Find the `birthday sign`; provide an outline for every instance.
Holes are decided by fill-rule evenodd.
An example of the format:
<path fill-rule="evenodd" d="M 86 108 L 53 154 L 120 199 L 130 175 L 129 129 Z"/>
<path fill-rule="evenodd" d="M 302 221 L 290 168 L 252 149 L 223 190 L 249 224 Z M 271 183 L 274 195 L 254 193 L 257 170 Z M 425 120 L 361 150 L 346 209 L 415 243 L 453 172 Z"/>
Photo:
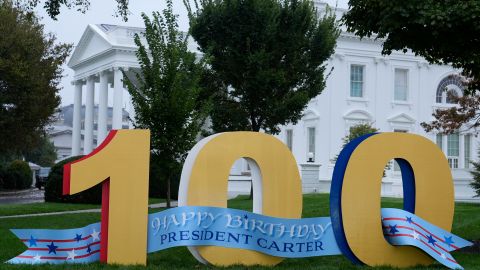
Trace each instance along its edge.
<path fill-rule="evenodd" d="M 273 136 L 251 132 L 236 132 L 216 134 L 202 140 L 190 151 L 183 168 L 179 191 L 179 207 L 148 215 L 149 130 L 120 130 L 111 132 L 102 145 L 89 155 L 64 166 L 64 194 L 74 194 L 103 182 L 102 211 L 102 222 L 76 229 L 62 230 L 11 230 L 29 247 L 25 252 L 9 261 L 9 263 L 81 263 L 99 261 L 121 264 L 146 264 L 146 254 L 177 246 L 187 246 L 194 257 L 201 262 L 221 266 L 238 264 L 249 265 L 276 265 L 285 258 L 295 258 L 343 254 L 354 263 L 372 265 L 390 265 L 400 267 L 431 264 L 435 260 L 452 269 L 461 268 L 449 252 L 472 244 L 450 233 L 454 210 L 453 183 L 448 164 L 442 152 L 429 140 L 417 135 L 396 133 L 371 134 L 352 141 L 340 153 L 334 171 L 330 196 L 331 217 L 301 218 L 302 204 L 301 181 L 294 157 L 285 145 Z M 254 192 L 253 213 L 245 211 L 227 208 L 227 184 L 231 166 L 238 158 L 246 158 L 252 171 Z M 404 189 L 404 209 L 380 209 L 380 189 L 384 166 L 392 158 L 400 164 Z"/>

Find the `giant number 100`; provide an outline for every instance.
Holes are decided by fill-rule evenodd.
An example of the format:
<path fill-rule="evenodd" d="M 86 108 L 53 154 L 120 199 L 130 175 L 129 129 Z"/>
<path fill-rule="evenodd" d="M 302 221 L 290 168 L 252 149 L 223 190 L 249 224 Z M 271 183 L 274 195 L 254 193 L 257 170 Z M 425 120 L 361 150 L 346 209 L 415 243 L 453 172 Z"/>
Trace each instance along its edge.
<path fill-rule="evenodd" d="M 398 133 L 378 133 L 356 139 L 343 150 L 336 163 L 332 181 L 330 208 L 337 243 L 344 254 L 353 261 L 358 260 L 370 266 L 387 264 L 402 267 L 431 263 L 431 259 L 420 250 L 410 247 L 394 247 L 386 242 L 381 229 L 380 197 L 381 181 L 385 165 L 391 159 L 396 159 L 401 168 L 404 191 L 404 209 L 416 214 L 447 231 L 451 231 L 454 209 L 453 181 L 447 160 L 439 148 L 431 141 L 418 135 Z M 64 194 L 74 194 L 103 183 L 102 210 L 101 261 L 109 263 L 128 264 L 146 264 L 150 141 L 150 132 L 146 130 L 113 130 L 102 144 L 92 153 L 64 167 Z M 302 186 L 297 164 L 291 152 L 282 142 L 270 135 L 252 132 L 227 132 L 213 135 L 202 140 L 190 151 L 183 168 L 179 191 L 179 205 L 227 207 L 227 188 L 229 172 L 233 163 L 240 158 L 246 158 L 252 170 L 254 194 L 253 212 L 281 218 L 300 218 L 302 210 Z M 198 260 L 216 265 L 275 265 L 283 259 L 253 251 L 212 246 L 201 246 L 188 248 Z"/>

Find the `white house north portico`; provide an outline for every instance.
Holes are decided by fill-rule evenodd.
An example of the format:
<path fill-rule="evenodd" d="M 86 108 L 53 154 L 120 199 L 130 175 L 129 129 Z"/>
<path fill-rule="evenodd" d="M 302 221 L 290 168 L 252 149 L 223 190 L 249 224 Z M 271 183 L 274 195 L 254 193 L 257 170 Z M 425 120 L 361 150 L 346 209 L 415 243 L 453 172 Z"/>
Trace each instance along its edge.
<path fill-rule="evenodd" d="M 133 38 L 135 33 L 141 33 L 144 29 L 131 27 L 120 27 L 112 25 L 100 24 L 102 25 L 89 25 L 80 40 L 68 64 L 74 72 L 74 102 L 72 148 L 72 156 L 81 154 L 81 135 L 82 126 L 81 111 L 83 96 L 85 101 L 84 138 L 83 154 L 89 154 L 94 148 L 94 136 L 96 136 L 97 145 L 103 141 L 107 134 L 108 103 L 111 99 L 113 104 L 112 129 L 126 128 L 122 125 L 122 109 L 126 104 L 130 104 L 130 117 L 134 119 L 129 96 L 126 92 L 123 82 L 123 74 L 131 74 L 133 70 L 139 67 L 135 54 L 137 47 L 134 43 Z M 95 96 L 98 96 L 98 119 L 94 119 Z M 109 91 L 112 96 L 109 100 Z"/>

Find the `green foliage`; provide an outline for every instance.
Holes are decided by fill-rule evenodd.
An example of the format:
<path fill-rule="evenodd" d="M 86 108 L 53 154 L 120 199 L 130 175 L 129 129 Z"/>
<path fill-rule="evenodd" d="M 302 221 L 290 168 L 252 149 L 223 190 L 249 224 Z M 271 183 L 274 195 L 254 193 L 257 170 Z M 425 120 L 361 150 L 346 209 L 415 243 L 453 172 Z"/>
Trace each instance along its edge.
<path fill-rule="evenodd" d="M 37 164 L 43 167 L 50 167 L 54 165 L 57 158 L 56 150 L 54 144 L 49 140 L 47 136 L 42 136 L 40 139 L 39 145 L 33 149 L 24 153 L 24 156 L 27 161 Z"/>
<path fill-rule="evenodd" d="M 261 129 L 274 134 L 279 132 L 279 125 L 298 121 L 309 100 L 321 93 L 325 86 L 325 63 L 334 51 L 338 30 L 335 18 L 330 12 L 323 17 L 319 17 L 312 1 L 302 0 L 230 0 L 226 1 L 214 0 L 205 0 L 195 1 L 197 10 L 193 13 L 189 1 L 184 1 L 190 16 L 191 32 L 212 69 L 210 76 L 216 77 L 210 84 L 215 106 L 211 114 L 213 131 L 218 132 L 229 130 L 248 130 L 257 131 Z"/>
<path fill-rule="evenodd" d="M 478 162 L 471 162 L 471 163 L 473 166 L 472 170 L 470 172 L 473 178 L 471 184 L 470 182 L 471 187 L 475 190 L 476 194 L 477 194 L 476 197 L 480 197 L 480 161 L 476 161 Z M 480 155 L 480 150 L 479 152 L 479 157 Z"/>
<path fill-rule="evenodd" d="M 137 55 L 140 65 L 140 72 L 136 74 L 135 81 L 125 76 L 125 80 L 128 90 L 132 97 L 132 102 L 136 112 L 134 124 L 136 128 L 151 129 L 151 150 L 160 170 L 167 181 L 167 205 L 169 202 L 170 194 L 168 187 L 179 163 L 183 162 L 187 153 L 194 145 L 208 114 L 208 104 L 204 102 L 199 103 L 201 90 L 199 84 L 204 67 L 202 61 L 198 62 L 194 53 L 188 51 L 187 45 L 188 37 L 178 30 L 177 16 L 172 13 L 172 0 L 167 0 L 167 7 L 162 14 L 154 12 L 151 19 L 142 13 L 145 25 L 145 31 L 144 36 L 147 44 L 142 43 L 139 34 L 135 35 L 135 42 L 138 47 Z"/>
<path fill-rule="evenodd" d="M 349 0 L 350 9 L 344 17 L 344 21 L 349 30 L 362 37 L 375 35 L 379 38 L 386 38 L 383 47 L 383 52 L 389 54 L 394 50 L 404 50 L 410 49 L 415 53 L 426 58 L 430 63 L 442 63 L 451 64 L 455 67 L 464 69 L 468 75 L 475 77 L 480 74 L 480 52 L 477 38 L 480 34 L 480 26 L 478 22 L 480 15 L 480 2 L 476 0 L 455 1 L 449 0 L 430 0 L 418 1 L 414 0 L 394 1 L 364 0 Z"/>
<path fill-rule="evenodd" d="M 60 103 L 60 98 L 58 94 L 60 80 L 62 76 L 62 66 L 71 49 L 71 45 L 61 44 L 56 44 L 56 37 L 52 34 L 45 34 L 44 29 L 34 14 L 12 6 L 11 2 L 0 0 L 0 31 L 2 35 L 0 39 L 0 156 L 17 155 L 36 146 L 45 127 L 51 120 L 53 114 Z"/>
<path fill-rule="evenodd" d="M 375 128 L 369 123 L 361 123 L 363 124 L 359 124 L 352 126 L 349 130 L 349 134 L 345 136 L 342 140 L 343 144 L 342 145 L 342 149 L 350 142 L 355 139 L 364 135 L 370 134 L 373 133 L 380 131 L 379 130 Z M 336 161 L 338 158 L 338 153 L 335 157 L 332 161 Z"/>
<path fill-rule="evenodd" d="M 364 124 L 359 124 L 352 126 L 349 130 L 349 134 L 342 139 L 343 141 L 343 147 L 353 140 L 364 135 L 375 133 L 379 131 L 378 129 L 373 127 L 370 123 L 362 123 Z"/>
<path fill-rule="evenodd" d="M 64 160 L 54 165 L 51 169 L 45 188 L 45 201 L 48 202 L 76 203 L 95 204 L 100 204 L 102 195 L 102 188 L 101 183 L 87 190 L 74 195 L 63 195 L 63 166 L 68 163 L 72 162 L 82 157 L 83 156 L 75 156 Z"/>
<path fill-rule="evenodd" d="M 90 0 L 47 0 L 43 1 L 39 0 L 14 0 L 17 4 L 25 8 L 32 9 L 36 7 L 41 3 L 43 3 L 43 7 L 47 13 L 52 19 L 56 20 L 58 15 L 60 14 L 61 8 L 65 7 L 69 9 L 74 8 L 78 11 L 85 13 L 88 9 L 90 5 Z M 117 4 L 117 9 L 115 15 L 121 17 L 125 21 L 129 20 L 128 19 L 129 12 L 128 8 L 129 0 L 116 0 Z"/>
<path fill-rule="evenodd" d="M 14 160 L 9 164 L 4 172 L 3 183 L 3 188 L 6 189 L 16 190 L 27 189 L 32 186 L 33 178 L 33 174 L 27 162 L 19 160 Z"/>

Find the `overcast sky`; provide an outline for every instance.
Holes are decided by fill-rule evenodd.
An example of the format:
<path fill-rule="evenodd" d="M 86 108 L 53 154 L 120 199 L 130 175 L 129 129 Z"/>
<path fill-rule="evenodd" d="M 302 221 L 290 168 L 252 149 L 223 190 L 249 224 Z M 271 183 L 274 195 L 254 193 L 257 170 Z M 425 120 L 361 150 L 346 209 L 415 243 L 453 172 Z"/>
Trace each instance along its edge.
<path fill-rule="evenodd" d="M 165 7 L 165 0 L 131 0 L 129 7 L 131 12 L 127 23 L 120 18 L 115 18 L 116 0 L 90 0 L 91 4 L 89 10 L 84 14 L 75 10 L 62 9 L 56 21 L 50 19 L 42 8 L 37 8 L 37 12 L 42 19 L 41 21 L 45 26 L 45 31 L 55 33 L 59 41 L 69 43 L 76 45 L 88 24 L 115 24 L 142 27 L 144 23 L 139 15 L 143 12 L 150 14 L 154 11 L 162 11 Z M 70 83 L 72 79 L 73 73 L 65 64 L 64 69 L 64 77 L 61 85 L 63 88 L 60 93 L 62 100 L 62 106 L 73 103 L 73 87 Z M 174 12 L 179 15 L 179 28 L 185 32 L 188 28 L 188 20 L 185 8 L 182 0 L 174 0 Z M 338 7 L 346 7 L 348 0 L 338 0 Z M 329 3 L 335 5 L 336 0 L 328 0 Z"/>

